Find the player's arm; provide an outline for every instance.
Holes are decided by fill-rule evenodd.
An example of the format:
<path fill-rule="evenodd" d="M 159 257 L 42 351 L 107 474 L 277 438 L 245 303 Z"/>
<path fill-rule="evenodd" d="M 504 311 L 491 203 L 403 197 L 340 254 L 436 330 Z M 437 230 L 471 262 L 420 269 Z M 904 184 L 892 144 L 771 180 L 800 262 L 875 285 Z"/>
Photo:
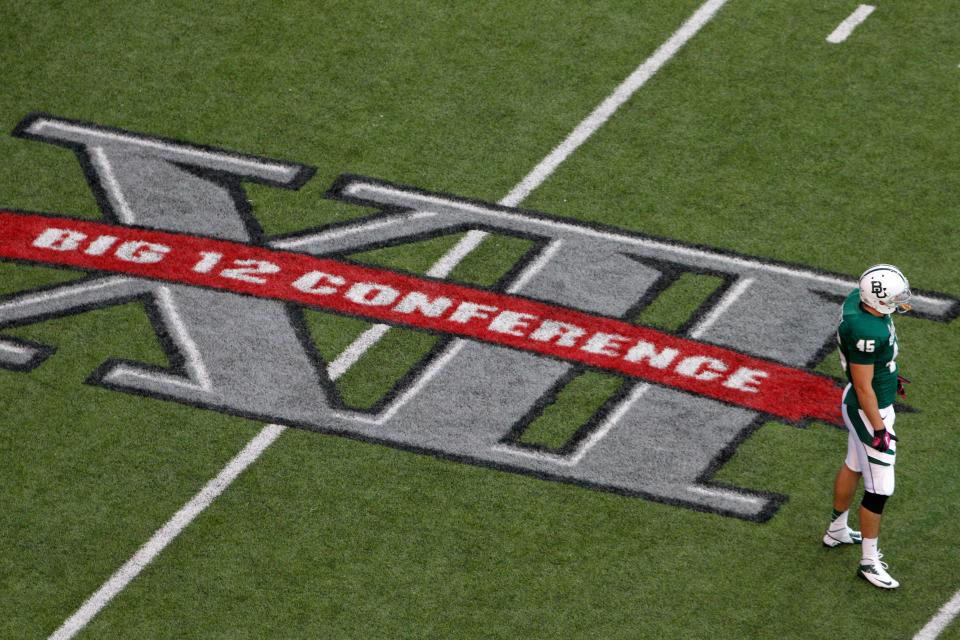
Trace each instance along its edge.
<path fill-rule="evenodd" d="M 872 383 L 874 368 L 874 364 L 862 364 L 850 363 L 850 370 L 854 391 L 857 397 L 860 408 L 866 415 L 872 426 L 876 430 L 885 428 L 883 420 L 880 414 L 876 395 Z"/>
<path fill-rule="evenodd" d="M 885 430 L 885 426 L 879 412 L 878 402 L 872 386 L 874 364 L 859 364 L 851 363 L 850 370 L 853 381 L 854 390 L 857 395 L 860 408 L 867 417 L 874 429 L 874 435 L 871 446 L 881 452 L 885 451 L 890 447 L 891 435 Z"/>

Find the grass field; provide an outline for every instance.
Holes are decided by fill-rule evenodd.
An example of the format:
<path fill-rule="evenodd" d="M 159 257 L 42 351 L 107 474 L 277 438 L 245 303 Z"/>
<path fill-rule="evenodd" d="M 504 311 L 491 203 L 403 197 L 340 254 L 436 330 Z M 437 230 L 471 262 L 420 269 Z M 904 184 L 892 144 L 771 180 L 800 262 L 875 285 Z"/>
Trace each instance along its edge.
<path fill-rule="evenodd" d="M 764 423 L 716 474 L 716 481 L 789 497 L 768 522 L 753 522 L 297 429 L 289 429 L 77 635 L 81 638 L 732 638 L 912 638 L 960 587 L 958 503 L 960 336 L 957 324 L 897 317 L 903 372 L 914 381 L 907 404 L 919 411 L 899 415 L 898 488 L 887 507 L 881 546 L 901 589 L 884 593 L 855 578 L 857 551 L 819 545 L 847 435 L 827 424 Z M 700 6 L 700 0 L 564 2 L 290 2 L 279 3 L 5 3 L 0 32 L 0 128 L 9 132 L 31 111 L 314 166 L 316 175 L 298 191 L 247 185 L 254 213 L 267 234 L 284 234 L 372 215 L 374 211 L 324 197 L 337 175 L 350 173 L 489 202 L 498 202 Z M 960 169 L 952 156 L 960 142 L 960 26 L 950 2 L 878 2 L 876 11 L 840 45 L 824 39 L 858 5 L 835 0 L 731 1 L 521 204 L 550 215 L 855 277 L 870 263 L 893 262 L 922 290 L 960 299 Z M 141 304 L 135 302 L 4 330 L 3 335 L 57 347 L 53 356 L 31 372 L 0 370 L 0 638 L 47 638 L 261 429 L 265 423 L 85 384 L 90 373 L 112 357 L 166 366 L 166 356 Z M 0 208 L 101 218 L 76 156 L 62 148 L 1 135 Z M 347 405 L 376 406 L 440 338 L 396 328 L 335 382 Z M 554 448 L 618 389 L 621 380 L 590 370 L 540 415 L 523 437 Z M 492 288 L 531 247 L 526 240 L 496 234 L 454 269 L 451 279 Z M 675 332 L 717 284 L 706 277 L 685 279 L 636 321 Z M 350 256 L 371 265 L 424 273 L 460 239 L 456 235 Z M 313 310 L 305 315 L 319 354 L 331 361 L 371 323 Z M 75 278 L 75 271 L 1 262 L 0 296 Z M 841 375 L 832 353 L 817 371 Z M 938 637 L 960 639 L 960 621 Z"/>

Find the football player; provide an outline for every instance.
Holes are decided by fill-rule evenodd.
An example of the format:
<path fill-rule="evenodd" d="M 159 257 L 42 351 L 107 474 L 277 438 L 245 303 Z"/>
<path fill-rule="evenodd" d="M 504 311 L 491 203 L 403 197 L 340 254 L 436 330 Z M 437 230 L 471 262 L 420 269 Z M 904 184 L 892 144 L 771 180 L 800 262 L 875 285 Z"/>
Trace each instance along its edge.
<path fill-rule="evenodd" d="M 843 393 L 841 410 L 848 432 L 847 456 L 835 479 L 833 515 L 822 542 L 829 547 L 860 543 L 862 556 L 857 574 L 879 588 L 894 589 L 900 585 L 887 571 L 888 565 L 882 561 L 878 545 L 881 516 L 886 500 L 893 494 L 896 447 L 894 401 L 897 394 L 903 394 L 903 379 L 899 374 L 896 360 L 899 350 L 892 313 L 909 311 L 910 286 L 902 272 L 892 265 L 878 264 L 869 268 L 860 276 L 858 289 L 853 291 L 843 303 L 837 337 L 841 363 L 849 382 Z M 848 512 L 861 476 L 864 482 L 864 494 L 859 510 L 860 532 L 852 530 L 847 523 Z"/>

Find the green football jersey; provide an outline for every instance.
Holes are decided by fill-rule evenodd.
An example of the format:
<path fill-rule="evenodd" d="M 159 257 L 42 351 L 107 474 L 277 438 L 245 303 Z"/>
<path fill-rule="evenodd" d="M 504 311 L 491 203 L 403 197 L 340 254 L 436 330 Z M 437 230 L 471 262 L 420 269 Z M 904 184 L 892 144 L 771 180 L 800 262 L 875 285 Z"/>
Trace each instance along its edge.
<path fill-rule="evenodd" d="M 898 371 L 896 360 L 899 350 L 895 329 L 891 315 L 877 317 L 864 310 L 860 303 L 859 290 L 854 290 L 843 303 L 837 337 L 841 363 L 848 380 L 852 383 L 849 364 L 874 364 L 872 385 L 878 401 L 878 407 L 882 408 L 893 404 L 896 396 Z M 852 388 L 847 394 L 844 403 L 849 406 L 859 408 L 859 403 L 855 392 Z"/>

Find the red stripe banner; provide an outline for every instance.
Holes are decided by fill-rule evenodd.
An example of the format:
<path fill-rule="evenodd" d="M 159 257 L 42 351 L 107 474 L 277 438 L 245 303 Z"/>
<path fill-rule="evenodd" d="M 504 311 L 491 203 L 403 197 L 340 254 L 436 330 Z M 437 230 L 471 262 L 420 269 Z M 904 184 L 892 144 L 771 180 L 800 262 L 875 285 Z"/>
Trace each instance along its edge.
<path fill-rule="evenodd" d="M 841 390 L 833 379 L 812 372 L 618 320 L 517 296 L 304 254 L 211 238 L 44 215 L 0 211 L 0 258 L 112 273 L 289 302 L 386 323 L 453 335 L 579 363 L 715 399 L 793 422 L 815 419 L 841 426 L 839 407 Z"/>

